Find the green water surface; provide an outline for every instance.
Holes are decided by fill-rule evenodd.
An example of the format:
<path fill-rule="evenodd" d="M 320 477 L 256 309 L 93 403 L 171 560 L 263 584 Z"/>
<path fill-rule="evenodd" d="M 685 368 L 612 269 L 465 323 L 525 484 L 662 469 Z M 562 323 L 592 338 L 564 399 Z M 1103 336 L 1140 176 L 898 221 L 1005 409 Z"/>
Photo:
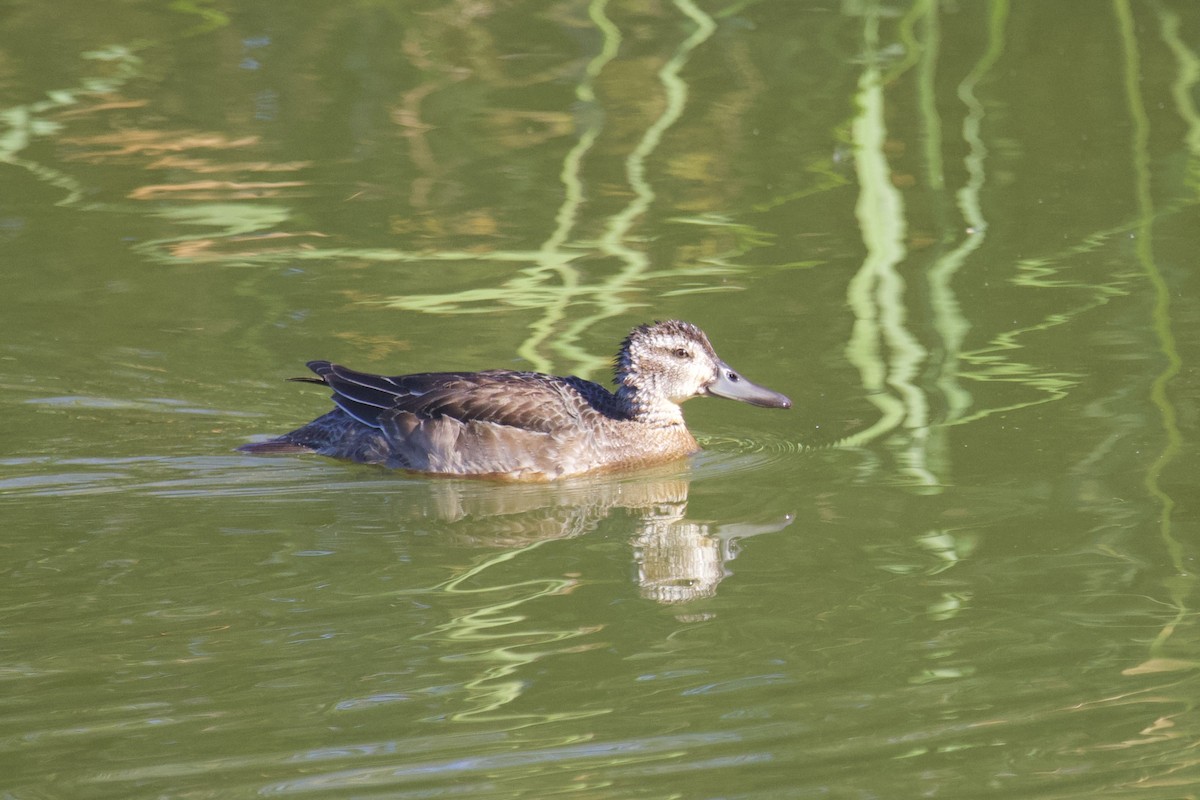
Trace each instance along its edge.
<path fill-rule="evenodd" d="M 9 0 L 0 6 L 0 510 L 0 798 L 1006 798 L 1192 798 L 1200 796 L 1197 553 L 1200 501 L 1200 5 L 1183 0 L 622 2 Z M 316 357 L 382 373 L 509 367 L 606 380 L 615 346 L 634 324 L 668 317 L 701 324 L 726 361 L 796 401 L 788 412 L 700 398 L 685 409 L 705 453 L 655 470 L 532 486 L 428 478 L 311 457 L 251 458 L 236 446 L 304 423 L 330 407 L 320 389 L 285 382 Z"/>

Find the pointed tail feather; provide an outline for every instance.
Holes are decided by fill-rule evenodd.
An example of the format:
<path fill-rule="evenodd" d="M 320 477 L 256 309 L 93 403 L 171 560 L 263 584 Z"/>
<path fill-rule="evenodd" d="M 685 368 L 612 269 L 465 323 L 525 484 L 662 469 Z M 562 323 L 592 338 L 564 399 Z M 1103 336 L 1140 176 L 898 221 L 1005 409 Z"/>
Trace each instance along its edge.
<path fill-rule="evenodd" d="M 311 453 L 316 452 L 314 448 L 301 444 L 284 440 L 271 440 L 267 441 L 244 444 L 236 448 L 238 451 L 260 455 Z"/>

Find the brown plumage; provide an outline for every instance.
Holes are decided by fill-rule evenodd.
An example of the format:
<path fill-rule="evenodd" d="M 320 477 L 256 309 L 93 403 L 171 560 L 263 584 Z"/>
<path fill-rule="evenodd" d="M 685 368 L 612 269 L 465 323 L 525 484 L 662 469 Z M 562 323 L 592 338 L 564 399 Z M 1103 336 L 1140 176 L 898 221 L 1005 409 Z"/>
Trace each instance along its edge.
<path fill-rule="evenodd" d="M 700 449 L 684 423 L 679 404 L 693 396 L 711 394 L 769 407 L 790 408 L 789 398 L 745 380 L 717 356 L 704 332 L 688 322 L 670 321 L 636 327 L 623 342 L 615 362 L 615 393 L 584 379 L 505 370 L 417 374 L 389 377 L 358 372 L 322 360 L 307 363 L 318 378 L 296 379 L 330 386 L 336 408 L 305 426 L 272 440 L 245 445 L 240 450 L 259 454 L 306 452 L 428 473 L 495 477 L 516 480 L 550 480 L 597 470 L 639 466 L 681 457 Z"/>

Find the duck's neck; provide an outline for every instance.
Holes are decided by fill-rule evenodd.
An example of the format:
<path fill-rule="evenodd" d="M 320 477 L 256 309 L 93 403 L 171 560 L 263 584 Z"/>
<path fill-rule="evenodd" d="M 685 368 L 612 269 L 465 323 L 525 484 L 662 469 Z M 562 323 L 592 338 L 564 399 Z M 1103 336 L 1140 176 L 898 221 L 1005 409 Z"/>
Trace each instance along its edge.
<path fill-rule="evenodd" d="M 619 371 L 616 377 L 617 388 L 615 393 L 618 403 L 631 420 L 656 427 L 666 427 L 685 424 L 681 407 L 671 400 L 654 385 L 652 379 L 647 386 L 646 382 L 627 372 Z"/>

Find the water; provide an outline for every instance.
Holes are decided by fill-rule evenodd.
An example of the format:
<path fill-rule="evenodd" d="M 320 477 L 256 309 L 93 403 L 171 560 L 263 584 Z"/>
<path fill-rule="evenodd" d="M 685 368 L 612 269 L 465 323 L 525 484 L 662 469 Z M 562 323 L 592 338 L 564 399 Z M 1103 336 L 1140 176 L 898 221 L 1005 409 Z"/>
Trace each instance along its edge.
<path fill-rule="evenodd" d="M 1189 3 L 984 2 L 665 4 L 99 4 L 10 2 L 0 20 L 0 239 L 7 300 L 0 318 L 0 504 L 0 797 L 382 797 L 1194 797 L 1195 787 L 1197 465 L 1200 12 Z M 434 479 L 314 458 L 243 456 L 236 445 L 307 422 L 329 406 L 320 389 L 284 382 L 315 357 L 382 372 L 513 367 L 604 379 L 615 346 L 633 324 L 672 316 L 700 323 L 731 365 L 796 401 L 786 413 L 702 398 L 685 407 L 705 453 L 655 470 L 531 486 Z"/>

